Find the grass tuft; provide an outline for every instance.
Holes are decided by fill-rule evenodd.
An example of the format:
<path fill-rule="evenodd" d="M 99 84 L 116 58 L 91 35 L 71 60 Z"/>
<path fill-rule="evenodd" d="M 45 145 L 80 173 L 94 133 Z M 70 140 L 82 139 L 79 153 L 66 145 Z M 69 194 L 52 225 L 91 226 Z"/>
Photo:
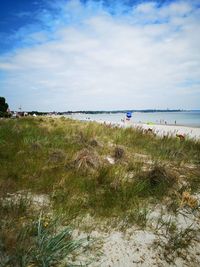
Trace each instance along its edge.
<path fill-rule="evenodd" d="M 87 149 L 82 149 L 84 150 L 79 151 L 76 156 L 75 159 L 74 164 L 77 169 L 83 171 L 83 172 L 92 169 L 97 169 L 100 165 L 100 159 L 98 155 L 95 151 Z"/>
<path fill-rule="evenodd" d="M 155 187 L 162 186 L 166 187 L 170 187 L 175 183 L 177 179 L 175 175 L 165 167 L 157 165 L 155 166 L 154 166 L 152 170 L 150 170 L 146 177 L 150 184 L 150 186 L 154 188 Z"/>
<path fill-rule="evenodd" d="M 115 160 L 119 160 L 123 158 L 125 154 L 124 148 L 117 146 L 116 148 L 115 146 L 114 152 L 114 156 Z"/>

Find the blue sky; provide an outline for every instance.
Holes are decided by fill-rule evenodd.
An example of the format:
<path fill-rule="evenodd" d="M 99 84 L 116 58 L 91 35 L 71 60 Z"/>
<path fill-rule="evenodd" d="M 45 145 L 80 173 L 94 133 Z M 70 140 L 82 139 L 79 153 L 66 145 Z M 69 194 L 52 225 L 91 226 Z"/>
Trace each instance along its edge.
<path fill-rule="evenodd" d="M 131 0 L 117 1 L 100 1 L 60 0 L 56 1 L 44 0 L 8 0 L 0 2 L 0 95 L 5 96 L 12 109 L 16 109 L 21 105 L 24 110 L 97 110 L 163 108 L 200 109 L 200 0 L 186 1 L 137 1 Z"/>

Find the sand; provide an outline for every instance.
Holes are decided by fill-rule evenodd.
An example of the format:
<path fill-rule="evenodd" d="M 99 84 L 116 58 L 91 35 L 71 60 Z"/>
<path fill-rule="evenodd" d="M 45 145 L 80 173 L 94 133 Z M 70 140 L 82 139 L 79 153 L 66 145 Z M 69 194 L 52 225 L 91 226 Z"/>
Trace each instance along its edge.
<path fill-rule="evenodd" d="M 99 121 L 96 122 L 110 124 L 121 127 L 132 127 L 141 129 L 147 129 L 145 130 L 151 129 L 153 132 L 154 133 L 159 136 L 171 136 L 182 135 L 187 138 L 198 140 L 200 139 L 200 127 L 181 126 L 177 125 L 165 125 L 155 124 L 151 125 L 140 123 L 135 123 L 131 121 L 122 122 L 118 123 L 115 123 L 108 121 L 105 122 Z"/>
<path fill-rule="evenodd" d="M 133 121 L 128 121 L 116 123 L 117 122 L 98 120 L 94 120 L 86 118 L 84 121 L 95 121 L 99 123 L 121 127 L 130 127 L 146 129 L 146 130 L 151 129 L 156 135 L 161 136 L 171 135 L 170 136 L 182 135 L 187 138 L 192 139 L 199 140 L 200 138 L 200 127 L 196 127 L 179 125 L 175 125 L 151 124 L 151 125 L 143 123 L 136 123 Z M 56 115 L 50 116 L 53 117 L 61 117 L 63 116 Z M 82 118 L 81 121 L 83 121 L 83 120 Z"/>
<path fill-rule="evenodd" d="M 133 122 L 132 126 L 135 127 L 141 127 L 144 129 L 149 129 L 149 128 L 153 130 L 153 132 L 160 136 L 170 135 L 172 136 L 176 136 L 176 134 L 185 136 L 186 137 L 194 139 L 200 139 L 200 128 L 194 127 L 183 126 L 169 125 L 156 125 L 138 124 L 134 124 Z"/>
<path fill-rule="evenodd" d="M 92 261 L 91 267 L 143 267 L 153 266 L 166 267 L 181 267 L 185 266 L 200 267 L 200 234 L 199 229 L 200 225 L 199 214 L 199 210 L 195 214 L 184 209 L 180 209 L 177 214 L 169 214 L 166 207 L 158 204 L 154 209 L 149 211 L 147 224 L 145 229 L 139 229 L 139 227 L 133 225 L 133 226 L 123 231 L 108 225 L 104 228 L 97 228 L 88 233 L 80 230 L 75 230 L 73 234 L 75 238 L 85 238 L 90 236 L 90 240 L 95 240 L 90 249 L 80 255 L 77 259 L 77 264 L 81 262 L 83 264 L 90 258 Z M 166 230 L 169 222 L 174 222 L 176 225 L 177 234 L 189 229 L 196 231 L 195 238 L 192 239 L 188 247 L 176 247 L 176 250 L 165 247 L 170 239 L 171 234 Z M 88 225 L 95 225 L 94 217 L 93 219 L 89 214 L 84 220 L 84 224 Z M 162 215 L 162 220 L 158 223 L 161 217 Z"/>

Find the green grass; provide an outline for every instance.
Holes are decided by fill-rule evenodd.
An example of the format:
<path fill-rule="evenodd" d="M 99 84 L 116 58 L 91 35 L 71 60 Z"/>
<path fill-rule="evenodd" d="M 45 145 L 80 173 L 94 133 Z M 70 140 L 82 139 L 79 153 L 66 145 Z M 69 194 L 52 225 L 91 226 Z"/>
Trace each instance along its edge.
<path fill-rule="evenodd" d="M 169 228 L 169 232 L 165 234 L 166 240 L 166 242 L 161 241 L 160 245 L 163 246 L 163 252 L 166 262 L 170 263 L 174 263 L 174 259 L 178 256 L 184 259 L 185 258 L 185 254 L 181 253 L 185 250 L 186 252 L 187 250 L 192 244 L 192 242 L 197 238 L 195 238 L 199 230 L 193 230 L 192 225 L 188 227 L 185 229 L 181 229 L 177 230 L 175 224 L 170 223 L 168 227 Z"/>
<path fill-rule="evenodd" d="M 200 143 L 196 141 L 186 140 L 185 142 L 181 142 L 175 138 L 159 138 L 143 133 L 142 130 L 112 128 L 95 123 L 83 123 L 66 119 L 38 118 L 36 119 L 30 118 L 15 120 L 0 120 L 0 165 L 1 171 L 0 176 L 1 194 L 24 189 L 29 189 L 34 192 L 51 193 L 55 196 L 62 195 L 54 199 L 63 199 L 65 195 L 65 200 L 70 202 L 70 198 L 74 195 L 81 198 L 85 198 L 85 208 L 94 209 L 101 208 L 98 210 L 118 208 L 121 199 L 129 203 L 134 196 L 147 197 L 155 193 L 155 196 L 162 195 L 166 188 L 165 182 L 169 188 L 174 182 L 173 174 L 170 170 L 174 168 L 167 166 L 172 163 L 176 168 L 185 163 L 192 163 L 197 164 L 197 168 L 191 178 L 197 184 L 199 175 L 198 164 L 200 160 Z M 116 160 L 116 164 L 112 166 L 105 162 L 104 158 L 109 155 L 113 156 L 121 149 L 123 150 L 121 159 Z M 158 175 L 162 176 L 159 182 L 151 181 L 152 170 L 157 168 Z M 137 160 L 134 153 L 139 153 L 150 158 L 152 162 L 150 165 L 146 164 L 146 158 Z M 94 147 L 90 145 L 91 140 L 97 140 L 101 144 Z M 79 152 L 86 149 L 89 154 L 83 157 Z M 127 181 L 126 176 L 132 174 L 133 177 L 131 181 Z M 165 168 L 165 174 L 159 173 L 159 168 Z M 101 163 L 95 164 L 95 157 Z M 146 166 L 147 172 L 142 170 Z M 123 147 L 117 150 L 117 146 Z M 77 165 L 77 156 L 79 161 Z"/>
<path fill-rule="evenodd" d="M 178 139 L 170 137 L 160 138 L 145 133 L 140 129 L 110 127 L 92 122 L 79 122 L 63 118 L 59 119 L 39 117 L 41 118 L 22 118 L 17 120 L 5 119 L 0 121 L 0 198 L 4 199 L 8 193 L 15 193 L 21 190 L 35 194 L 48 194 L 51 200 L 53 211 L 57 214 L 61 214 L 67 219 L 89 214 L 97 218 L 115 218 L 123 221 L 126 227 L 135 224 L 142 228 L 146 227 L 149 205 L 165 202 L 166 197 L 171 198 L 172 202 L 176 203 L 176 210 L 182 193 L 176 190 L 176 185 L 184 176 L 193 193 L 198 189 L 200 184 L 200 171 L 199 167 L 200 157 L 200 142 L 187 139 L 182 142 Z M 4 206 L 1 211 L 2 219 L 5 214 L 11 223 L 6 225 L 1 218 L 1 235 L 6 236 L 5 229 L 11 229 L 11 236 L 14 230 L 12 224 L 21 232 L 23 228 L 19 218 L 26 217 L 28 221 L 35 220 L 38 215 L 34 213 L 34 218 L 30 214 L 30 205 L 22 201 L 21 206 L 15 207 Z M 44 244 L 42 242 L 40 250 L 46 249 L 53 238 L 60 238 L 61 236 L 48 237 Z M 111 164 L 106 160 L 106 156 L 113 157 L 115 164 Z M 195 167 L 191 170 L 187 166 L 191 164 Z M 52 250 L 46 254 L 52 255 Z M 6 252 L 10 251 L 8 245 Z M 22 261 L 27 260 L 22 257 Z"/>
<path fill-rule="evenodd" d="M 72 266 L 68 257 L 72 255 L 74 251 L 80 250 L 84 245 L 88 244 L 88 240 L 84 239 L 74 240 L 72 237 L 70 228 L 66 227 L 59 231 L 59 227 L 60 227 L 58 218 L 49 221 L 40 214 L 39 218 L 32 217 L 32 221 L 30 218 L 20 217 L 24 220 L 13 221 L 12 218 L 6 218 L 7 220 L 6 226 L 1 224 L 0 231 L 0 266 L 10 267 L 13 266 L 19 267 L 36 266 L 46 267 L 57 266 L 62 263 L 62 260 L 65 259 L 65 266 Z"/>

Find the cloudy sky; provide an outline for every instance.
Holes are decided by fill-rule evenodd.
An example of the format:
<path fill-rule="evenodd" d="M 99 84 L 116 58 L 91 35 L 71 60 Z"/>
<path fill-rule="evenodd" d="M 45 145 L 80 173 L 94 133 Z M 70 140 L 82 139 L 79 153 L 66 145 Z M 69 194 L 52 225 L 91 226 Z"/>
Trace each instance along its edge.
<path fill-rule="evenodd" d="M 12 109 L 17 110 L 21 104 L 23 110 L 65 111 L 70 110 L 99 110 L 165 108 L 200 109 L 200 0 L 164 1 L 104 0 L 59 0 L 55 1 L 45 0 L 9 0 L 0 2 L 0 96 L 4 96 Z"/>

